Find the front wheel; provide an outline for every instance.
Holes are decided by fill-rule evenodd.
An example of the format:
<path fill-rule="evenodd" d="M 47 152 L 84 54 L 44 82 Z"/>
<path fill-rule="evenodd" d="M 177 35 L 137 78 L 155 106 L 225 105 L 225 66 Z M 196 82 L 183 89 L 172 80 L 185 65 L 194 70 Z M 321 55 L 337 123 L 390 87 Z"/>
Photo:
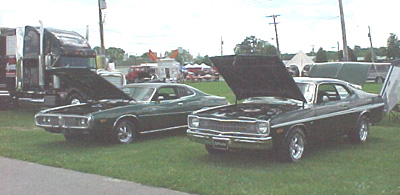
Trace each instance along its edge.
<path fill-rule="evenodd" d="M 128 144 L 132 142 L 136 137 L 136 133 L 134 128 L 134 124 L 131 122 L 127 120 L 121 120 L 123 121 L 119 121 L 113 130 L 111 140 L 112 138 L 112 142 L 120 144 Z"/>
<path fill-rule="evenodd" d="M 294 129 L 290 131 L 286 139 L 281 147 L 280 156 L 282 161 L 287 162 L 295 162 L 299 161 L 302 157 L 305 151 L 306 145 L 306 137 L 302 129 L 298 128 L 294 128 Z"/>
<path fill-rule="evenodd" d="M 365 116 L 363 116 L 359 119 L 357 127 L 350 131 L 348 135 L 349 139 L 352 143 L 365 143 L 367 139 L 369 132 L 369 122 L 367 117 Z"/>

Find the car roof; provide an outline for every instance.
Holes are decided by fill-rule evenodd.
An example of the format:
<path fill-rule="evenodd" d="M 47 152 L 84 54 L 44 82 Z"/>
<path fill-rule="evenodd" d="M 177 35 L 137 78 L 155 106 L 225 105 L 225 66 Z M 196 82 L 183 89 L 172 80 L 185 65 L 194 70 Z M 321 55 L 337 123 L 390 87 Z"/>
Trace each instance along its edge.
<path fill-rule="evenodd" d="M 183 86 L 187 87 L 188 86 L 184 84 L 170 83 L 131 83 L 133 84 L 128 84 L 123 87 L 144 87 L 157 88 L 165 86 Z"/>
<path fill-rule="evenodd" d="M 337 83 L 348 84 L 348 82 L 337 79 L 329 78 L 318 78 L 302 77 L 294 77 L 294 79 L 296 83 L 307 82 L 311 82 L 316 84 L 323 83 Z"/>

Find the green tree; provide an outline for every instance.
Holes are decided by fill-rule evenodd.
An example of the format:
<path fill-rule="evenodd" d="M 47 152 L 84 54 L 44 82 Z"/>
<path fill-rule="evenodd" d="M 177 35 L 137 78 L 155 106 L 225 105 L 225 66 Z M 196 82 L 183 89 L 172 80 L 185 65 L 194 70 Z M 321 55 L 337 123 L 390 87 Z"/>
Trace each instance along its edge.
<path fill-rule="evenodd" d="M 357 61 L 357 57 L 354 52 L 351 48 L 347 46 L 347 49 L 349 57 L 348 61 L 355 61 L 353 62 Z M 340 50 L 339 56 L 340 54 L 340 59 L 344 60 L 342 59 L 344 59 L 343 53 L 343 50 Z"/>
<path fill-rule="evenodd" d="M 388 59 L 395 59 L 396 57 L 400 57 L 400 43 L 396 34 L 392 33 L 390 33 L 390 36 L 387 41 L 387 46 L 386 55 Z"/>
<path fill-rule="evenodd" d="M 350 61 L 356 62 L 357 61 L 357 57 L 354 51 L 354 49 L 353 51 L 350 47 L 346 47 L 348 48 L 349 60 Z"/>
<path fill-rule="evenodd" d="M 268 55 L 277 55 L 277 51 L 275 47 L 266 41 L 259 39 L 254 36 L 250 36 L 245 38 L 242 43 L 236 45 L 234 49 L 235 54 L 249 54 Z"/>
<path fill-rule="evenodd" d="M 322 47 L 320 47 L 316 54 L 315 62 L 317 63 L 326 62 L 328 61 L 327 52 L 325 50 L 324 51 Z"/>
<path fill-rule="evenodd" d="M 364 61 L 367 62 L 372 62 L 372 54 L 373 53 L 370 52 L 366 53 L 366 54 L 364 58 Z M 376 62 L 376 57 L 375 60 Z"/>
<path fill-rule="evenodd" d="M 110 47 L 107 49 L 106 50 L 106 56 L 109 60 L 109 62 L 115 62 L 117 60 L 122 60 L 124 58 L 125 52 L 124 50 L 120 48 Z"/>
<path fill-rule="evenodd" d="M 193 57 L 188 50 L 182 49 L 182 51 L 183 52 L 179 53 L 179 55 L 174 59 L 182 65 L 184 64 L 191 63 L 194 59 Z"/>
<path fill-rule="evenodd" d="M 211 66 L 212 66 L 213 63 L 212 62 L 209 56 L 207 55 L 203 57 L 202 56 L 198 56 L 195 60 L 195 63 L 200 64 L 204 63 L 205 64 Z"/>
<path fill-rule="evenodd" d="M 122 60 L 124 58 L 125 52 L 123 49 L 114 47 L 108 47 L 110 48 L 106 49 L 106 58 L 108 58 L 109 62 L 115 62 L 117 60 Z M 100 47 L 97 46 L 93 48 L 96 52 L 98 55 L 100 52 Z"/>

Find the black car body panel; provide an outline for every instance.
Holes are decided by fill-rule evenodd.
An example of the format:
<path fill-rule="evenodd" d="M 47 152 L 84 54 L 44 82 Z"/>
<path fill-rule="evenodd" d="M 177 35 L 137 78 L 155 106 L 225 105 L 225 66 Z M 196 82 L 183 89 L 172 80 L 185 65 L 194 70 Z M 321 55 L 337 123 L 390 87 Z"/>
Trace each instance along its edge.
<path fill-rule="evenodd" d="M 241 97 L 250 97 L 242 103 L 195 112 L 188 117 L 188 128 L 187 132 L 189 139 L 196 142 L 205 144 L 208 151 L 213 154 L 217 150 L 225 150 L 245 148 L 250 149 L 265 149 L 274 148 L 278 150 L 282 148 L 295 147 L 296 143 L 288 146 L 288 142 L 295 141 L 301 138 L 304 142 L 300 143 L 299 151 L 303 152 L 306 140 L 319 140 L 329 138 L 333 136 L 344 135 L 358 136 L 365 141 L 368 123 L 375 123 L 383 118 L 383 99 L 376 94 L 367 93 L 357 88 L 352 84 L 338 79 L 298 77 L 291 79 L 286 78 L 287 72 L 281 71 L 275 71 L 273 77 L 267 68 L 262 71 L 257 66 L 247 66 L 245 71 L 242 67 L 231 66 L 229 70 L 224 70 L 220 72 L 234 92 Z M 259 78 L 266 78 L 271 77 L 278 78 L 283 77 L 286 85 L 296 89 L 294 95 L 289 96 L 283 93 L 264 93 L 264 89 L 257 90 L 256 87 L 264 87 L 263 82 L 269 82 L 267 87 L 268 91 L 278 91 L 280 90 L 268 90 L 277 87 L 282 87 L 279 82 L 270 82 L 265 79 L 254 80 L 254 74 Z M 240 71 L 244 71 L 243 77 L 249 76 L 254 88 L 250 88 L 241 91 L 241 83 L 245 83 L 247 78 L 238 79 Z M 252 56 L 250 57 L 261 61 L 275 58 Z M 218 68 L 218 63 L 225 63 L 214 59 L 213 61 Z M 301 152 L 299 156 L 295 156 L 293 162 L 301 157 Z M 299 98 L 297 93 L 301 94 L 302 98 Z M 360 133 L 354 133 L 357 129 Z M 272 64 L 265 62 L 262 64 Z M 296 149 L 291 148 L 294 152 Z"/>
<path fill-rule="evenodd" d="M 133 134 L 140 134 L 186 127 L 188 114 L 206 107 L 211 107 L 229 104 L 226 98 L 210 95 L 202 92 L 192 87 L 182 84 L 160 83 L 145 83 L 141 84 L 129 84 L 122 87 L 124 95 L 118 94 L 112 95 L 102 95 L 102 100 L 75 105 L 71 105 L 53 108 L 41 111 L 35 115 L 35 122 L 37 126 L 45 129 L 46 131 L 54 133 L 61 133 L 68 137 L 75 135 L 80 136 L 86 134 L 90 135 L 115 138 L 118 124 L 123 123 L 128 123 L 133 126 L 134 130 L 130 133 L 131 138 L 125 142 L 120 140 L 123 143 L 130 143 L 134 138 Z M 93 94 L 107 90 L 113 91 L 110 89 L 95 89 Z M 103 79 L 108 84 L 114 86 L 114 85 Z M 122 134 L 126 132 L 118 132 Z"/>

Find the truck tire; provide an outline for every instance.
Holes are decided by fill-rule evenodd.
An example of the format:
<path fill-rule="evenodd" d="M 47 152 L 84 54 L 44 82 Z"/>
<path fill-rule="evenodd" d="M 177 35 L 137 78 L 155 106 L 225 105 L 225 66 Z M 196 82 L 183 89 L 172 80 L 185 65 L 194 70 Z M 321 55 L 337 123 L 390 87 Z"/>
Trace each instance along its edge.
<path fill-rule="evenodd" d="M 71 94 L 67 99 L 66 105 L 67 103 L 67 105 L 72 104 L 78 104 L 83 103 L 85 102 L 83 97 L 80 95 L 76 93 Z"/>

